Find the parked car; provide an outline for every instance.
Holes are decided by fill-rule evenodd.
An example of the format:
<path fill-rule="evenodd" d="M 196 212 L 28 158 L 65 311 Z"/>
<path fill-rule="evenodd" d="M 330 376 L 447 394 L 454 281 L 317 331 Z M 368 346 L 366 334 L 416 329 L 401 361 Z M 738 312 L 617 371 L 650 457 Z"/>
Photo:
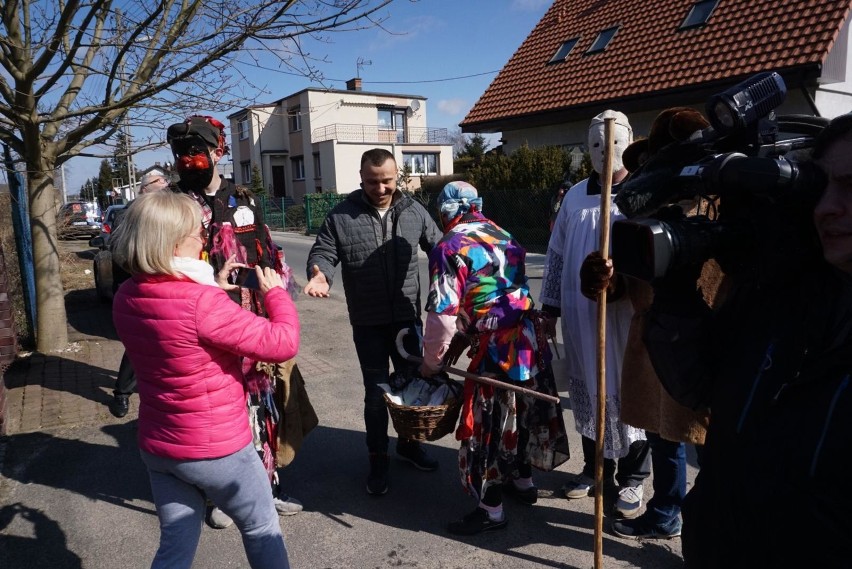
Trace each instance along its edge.
<path fill-rule="evenodd" d="M 59 239 L 65 239 L 97 236 L 101 231 L 101 223 L 102 213 L 97 203 L 91 202 L 76 201 L 64 204 L 60 209 L 57 218 L 57 231 Z"/>
<path fill-rule="evenodd" d="M 114 289 L 114 281 L 112 255 L 109 246 L 109 238 L 115 226 L 115 222 L 127 205 L 114 205 L 108 207 L 104 215 L 101 231 L 99 235 L 90 239 L 89 246 L 99 248 L 94 257 L 93 268 L 96 296 L 102 302 L 112 301 Z"/>

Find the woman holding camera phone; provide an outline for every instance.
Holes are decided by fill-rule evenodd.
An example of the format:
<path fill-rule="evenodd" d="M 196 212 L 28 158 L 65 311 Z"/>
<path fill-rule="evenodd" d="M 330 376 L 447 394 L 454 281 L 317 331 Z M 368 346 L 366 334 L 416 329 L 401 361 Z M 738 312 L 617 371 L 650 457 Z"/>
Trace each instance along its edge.
<path fill-rule="evenodd" d="M 300 326 L 295 306 L 279 275 L 271 268 L 255 270 L 268 320 L 232 303 L 218 281 L 224 284 L 230 271 L 240 266 L 230 259 L 216 280 L 211 266 L 201 258 L 204 242 L 201 209 L 190 197 L 180 194 L 161 192 L 141 196 L 128 209 L 125 222 L 113 238 L 114 252 L 133 277 L 122 285 L 113 302 L 113 319 L 137 376 L 140 399 L 139 422 L 139 445 L 143 461 L 147 466 L 161 529 L 160 545 L 151 567 L 191 567 L 206 510 L 207 496 L 237 523 L 251 568 L 289 568 L 287 554 L 265 468 L 255 450 L 246 413 L 247 388 L 242 370 L 241 357 L 277 362 L 293 358 L 298 351 Z"/>

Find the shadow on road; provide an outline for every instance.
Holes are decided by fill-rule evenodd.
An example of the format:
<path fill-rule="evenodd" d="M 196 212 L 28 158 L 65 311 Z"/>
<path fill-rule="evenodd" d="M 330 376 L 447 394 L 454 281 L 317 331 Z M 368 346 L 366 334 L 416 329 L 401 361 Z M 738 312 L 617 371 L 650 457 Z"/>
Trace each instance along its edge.
<path fill-rule="evenodd" d="M 466 538 L 455 538 L 444 531 L 446 524 L 463 516 L 476 506 L 476 501 L 463 491 L 457 468 L 456 449 L 427 444 L 428 450 L 441 464 L 438 472 L 422 472 L 392 457 L 390 471 L 390 488 L 386 496 L 376 497 L 367 495 L 365 489 L 368 461 L 363 433 L 319 426 L 309 436 L 294 463 L 281 472 L 284 488 L 302 501 L 307 510 L 319 512 L 335 522 L 342 533 L 352 529 L 352 538 L 357 536 L 351 522 L 355 517 L 392 527 L 435 534 L 446 539 L 459 539 L 483 548 L 547 567 L 568 567 L 564 564 L 530 554 L 541 546 L 566 547 L 588 552 L 591 560 L 594 549 L 593 537 L 594 519 L 591 515 L 564 509 L 558 488 L 566 481 L 562 472 L 543 473 L 534 471 L 533 477 L 540 495 L 537 505 L 530 507 L 507 496 L 504 507 L 510 521 L 507 530 Z M 640 548 L 608 535 L 603 535 L 605 553 L 629 565 L 648 566 L 647 559 L 671 558 L 671 567 L 682 567 L 682 558 L 663 545 L 647 544 Z M 389 558 L 398 555 L 400 546 L 389 543 Z M 605 533 L 610 522 L 607 518 L 604 523 Z M 392 438 L 390 451 L 393 456 L 394 443 Z"/>
<path fill-rule="evenodd" d="M 110 503 L 125 508 L 125 512 L 116 514 L 132 528 L 135 524 L 127 516 L 155 516 L 154 508 L 141 506 L 137 502 L 150 503 L 151 499 L 148 477 L 140 458 L 136 443 L 136 421 L 104 426 L 100 431 L 114 438 L 118 445 L 100 444 L 38 432 L 10 436 L 6 439 L 2 475 L 6 480 L 17 482 L 14 493 L 16 502 L 0 508 L 0 556 L 4 569 L 27 569 L 35 567 L 48 567 L 52 569 L 77 569 L 82 567 L 81 558 L 70 549 L 69 533 L 94 524 L 103 534 L 113 523 L 100 527 L 98 503 Z M 84 501 L 72 494 L 83 496 Z"/>

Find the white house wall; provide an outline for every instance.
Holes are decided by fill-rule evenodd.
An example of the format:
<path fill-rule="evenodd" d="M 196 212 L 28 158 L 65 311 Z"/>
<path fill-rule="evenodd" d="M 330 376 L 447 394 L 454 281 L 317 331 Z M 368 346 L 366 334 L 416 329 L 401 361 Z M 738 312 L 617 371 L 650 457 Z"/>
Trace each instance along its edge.
<path fill-rule="evenodd" d="M 286 194 L 299 204 L 306 194 L 318 191 L 348 193 L 360 186 L 359 168 L 361 155 L 370 148 L 383 147 L 393 153 L 401 165 L 403 151 L 438 153 L 438 174 L 445 175 L 453 173 L 452 145 L 396 143 L 393 135 L 393 142 L 340 142 L 337 132 L 328 140 L 313 141 L 313 133 L 322 128 L 337 125 L 364 125 L 366 139 L 376 138 L 377 107 L 384 106 L 400 109 L 407 108 L 406 129 L 416 129 L 425 133 L 428 127 L 425 99 L 421 98 L 350 91 L 327 91 L 307 89 L 284 98 L 275 105 L 253 107 L 230 116 L 232 135 L 232 157 L 238 183 L 243 183 L 241 177 L 241 163 L 250 160 L 252 164 L 261 164 L 263 180 L 271 187 L 273 165 L 284 165 Z M 249 140 L 238 141 L 238 117 L 249 116 Z M 297 157 L 303 157 L 305 178 L 298 180 L 293 179 L 293 160 Z M 298 109 L 301 119 L 301 131 L 289 132 L 289 115 Z M 322 176 L 315 177 L 314 153 L 319 155 Z M 420 177 L 412 175 L 412 188 L 420 187 Z"/>
<path fill-rule="evenodd" d="M 825 61 L 819 87 L 814 98 L 821 115 L 830 118 L 852 111 L 852 62 L 849 57 L 850 33 L 849 19 L 847 19 L 840 31 L 836 41 Z"/>
<path fill-rule="evenodd" d="M 384 148 L 395 155 L 398 165 L 402 163 L 402 151 L 439 153 L 439 173 L 448 174 L 453 172 L 452 146 L 398 144 L 354 143 L 334 141 L 325 141 L 313 144 L 314 152 L 319 151 L 322 171 L 322 190 L 346 194 L 360 187 L 360 160 L 363 153 L 372 148 Z M 347 92 L 330 92 L 308 91 L 310 104 L 310 131 L 337 124 L 350 124 L 370 126 L 377 124 L 377 106 L 388 106 L 397 108 L 410 107 L 414 99 L 420 103 L 422 99 L 364 94 L 357 91 Z M 407 128 L 427 128 L 427 115 L 425 101 L 416 110 L 407 114 Z M 313 153 L 304 153 L 307 180 L 313 176 Z M 415 188 L 420 186 L 420 176 L 412 176 L 412 184 Z M 303 132 L 308 130 L 303 116 Z"/>
<path fill-rule="evenodd" d="M 504 150 L 508 153 L 513 152 L 525 144 L 532 148 L 551 145 L 556 146 L 574 146 L 581 143 L 584 147 L 587 143 L 587 131 L 593 115 L 587 121 L 557 124 L 534 128 L 505 131 L 501 134 L 504 140 Z M 812 108 L 800 90 L 788 91 L 786 99 L 776 110 L 777 115 L 794 114 L 813 115 Z M 644 112 L 627 114 L 635 137 L 647 137 L 653 121 L 664 108 Z M 705 115 L 704 102 L 685 101 L 681 106 L 687 106 L 695 109 Z M 820 115 L 828 117 L 837 116 L 828 114 L 826 109 L 820 108 Z M 847 108 L 846 112 L 852 111 L 852 108 Z M 616 106 L 613 110 L 619 110 Z"/>
<path fill-rule="evenodd" d="M 249 160 L 252 165 L 256 164 L 262 167 L 262 175 L 265 180 L 269 179 L 265 170 L 266 165 L 261 161 L 261 150 L 265 144 L 271 144 L 271 138 L 267 133 L 273 129 L 265 128 L 274 115 L 277 107 L 273 106 L 255 107 L 247 109 L 245 113 L 231 119 L 230 123 L 231 135 L 231 154 L 230 159 L 233 166 L 233 177 L 236 184 L 248 184 L 251 180 L 244 180 L 242 174 L 242 163 Z M 245 116 L 248 122 L 248 139 L 239 140 L 239 119 Z"/>

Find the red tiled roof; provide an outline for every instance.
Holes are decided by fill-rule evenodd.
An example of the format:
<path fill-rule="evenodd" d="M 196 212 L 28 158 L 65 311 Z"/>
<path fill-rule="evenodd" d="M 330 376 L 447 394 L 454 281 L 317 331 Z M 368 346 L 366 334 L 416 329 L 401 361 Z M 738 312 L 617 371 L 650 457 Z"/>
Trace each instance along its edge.
<path fill-rule="evenodd" d="M 823 62 L 849 12 L 851 0 L 720 0 L 705 26 L 682 31 L 678 30 L 693 4 L 694 0 L 555 0 L 552 6 L 460 124 L 468 129 L 491 126 L 497 121 L 568 109 L 573 106 L 642 97 L 748 75 L 762 71 L 815 67 Z M 615 25 L 621 26 L 604 53 L 584 55 L 600 31 Z M 547 65 L 564 41 L 580 36 L 580 40 L 564 62 Z"/>

